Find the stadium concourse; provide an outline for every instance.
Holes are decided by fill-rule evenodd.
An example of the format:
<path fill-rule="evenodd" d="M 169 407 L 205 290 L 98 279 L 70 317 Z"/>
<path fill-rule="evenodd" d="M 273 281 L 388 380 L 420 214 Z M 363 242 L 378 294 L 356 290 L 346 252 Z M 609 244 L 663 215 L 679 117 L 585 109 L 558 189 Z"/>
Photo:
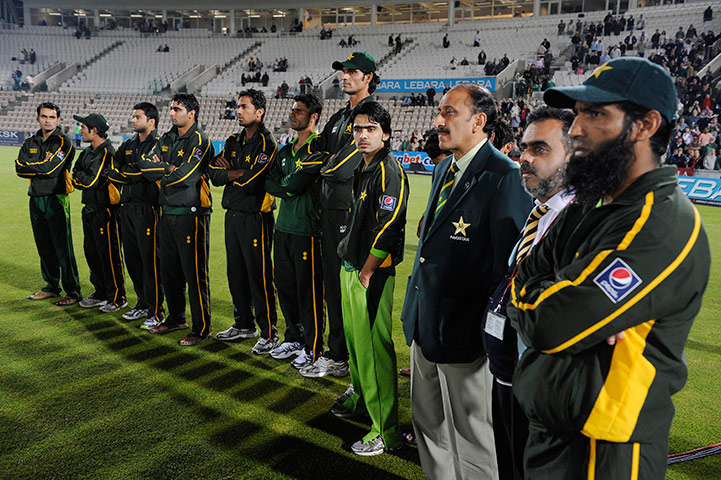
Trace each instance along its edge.
<path fill-rule="evenodd" d="M 294 96 L 304 90 L 323 99 L 323 113 L 317 127 L 321 131 L 332 114 L 345 106 L 347 99 L 339 89 L 331 64 L 355 51 L 366 51 L 377 60 L 379 78 L 399 81 L 433 79 L 449 85 L 463 79 L 487 79 L 485 65 L 477 59 L 482 49 L 490 62 L 511 60 L 490 76 L 503 121 L 513 128 L 509 156 L 517 157 L 527 114 L 542 103 L 542 91 L 549 87 L 579 85 L 595 71 L 592 67 L 578 74 L 573 65 L 571 40 L 579 17 L 577 13 L 553 15 L 491 18 L 480 21 L 461 21 L 451 27 L 440 22 L 336 27 L 330 40 L 319 40 L 319 28 L 308 28 L 290 35 L 286 32 L 262 33 L 232 37 L 197 28 L 172 29 L 152 36 L 128 27 L 94 31 L 88 40 L 75 38 L 73 29 L 54 26 L 29 25 L 22 28 L 6 25 L 0 31 L 0 131 L 23 132 L 26 137 L 37 131 L 36 106 L 51 101 L 62 109 L 63 125 L 72 139 L 75 115 L 102 114 L 109 122 L 108 134 L 115 146 L 133 133 L 131 118 L 134 105 L 151 101 L 160 111 L 159 133 L 171 130 L 169 114 L 172 96 L 180 91 L 196 94 L 200 104 L 199 124 L 210 140 L 221 142 L 240 129 L 234 107 L 238 92 L 251 88 L 261 90 L 268 100 L 264 123 L 276 138 L 292 138 L 289 116 Z M 687 90 L 675 68 L 672 73 L 683 86 L 676 117 L 689 129 L 690 139 L 687 143 L 679 131 L 672 141 L 684 142 L 683 148 L 690 158 L 699 158 L 721 144 L 718 116 L 721 111 L 721 96 L 715 85 L 719 47 L 715 40 L 690 76 L 706 77 L 711 101 L 709 113 L 696 112 L 693 102 L 700 100 L 701 87 Z M 423 145 L 410 143 L 432 127 L 444 88 L 436 88 L 435 105 L 408 100 L 409 91 L 378 91 L 378 100 L 391 115 L 394 145 L 403 145 L 402 150 L 415 150 Z M 685 32 L 692 23 L 701 32 L 721 33 L 721 14 L 705 23 L 703 19 L 709 3 L 696 2 L 688 4 L 630 8 L 623 14 L 644 17 L 646 36 L 658 29 L 673 35 L 681 26 Z M 585 12 L 582 22 L 601 23 L 608 11 Z M 710 454 L 701 449 L 677 455 L 670 463 Z M 600 37 L 607 46 L 624 40 L 625 33 Z M 31 63 L 20 60 L 23 49 L 37 51 L 37 59 Z M 241 77 L 257 74 L 268 74 L 268 82 L 242 81 Z M 402 48 L 389 47 L 388 35 L 402 36 Z M 281 71 L 273 68 L 279 58 L 288 58 L 288 68 Z M 709 126 L 713 137 L 700 146 L 702 130 Z M 351 49 L 338 44 L 351 36 L 358 44 Z M 695 49 L 699 38 L 692 38 L 686 53 Z M 690 169 L 703 170 L 703 163 L 692 162 Z M 453 59 L 468 59 L 467 65 L 451 63 Z M 709 4 L 721 13 L 721 2 L 715 1 Z M 648 49 L 645 57 L 662 53 L 663 47 L 654 52 Z M 568 27 L 560 32 L 558 25 L 562 20 Z M 426 88 L 412 92 L 424 97 Z M 441 42 L 445 35 L 450 43 L 446 48 Z M 625 56 L 639 55 L 638 51 L 629 50 Z M 214 197 L 220 212 L 220 194 Z M 305 76 L 311 81 L 306 84 L 298 83 Z M 719 170 L 719 162 L 708 170 Z M 720 446 L 711 445 L 714 454 Z"/>

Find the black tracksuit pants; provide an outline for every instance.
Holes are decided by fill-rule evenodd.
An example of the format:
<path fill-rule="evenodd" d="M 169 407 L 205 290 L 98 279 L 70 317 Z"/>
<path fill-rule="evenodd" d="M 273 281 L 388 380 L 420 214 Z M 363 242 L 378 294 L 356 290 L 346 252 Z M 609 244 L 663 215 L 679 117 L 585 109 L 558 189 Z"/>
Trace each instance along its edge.
<path fill-rule="evenodd" d="M 328 344 L 329 350 L 324 355 L 335 361 L 346 361 L 349 356 L 345 338 L 341 302 L 341 293 L 340 278 L 341 262 L 337 251 L 339 243 L 347 227 L 348 212 L 344 210 L 332 210 L 323 210 L 321 215 L 323 236 L 322 243 L 323 269 L 323 279 L 326 296 L 326 303 L 328 314 Z"/>
<path fill-rule="evenodd" d="M 321 243 L 318 237 L 290 234 L 276 230 L 274 256 L 276 271 L 276 282 L 279 302 L 287 327 L 284 341 L 289 342 L 298 342 L 305 345 L 305 351 L 312 355 L 312 362 L 323 352 L 324 312 Z"/>
<path fill-rule="evenodd" d="M 185 323 L 185 291 L 187 283 L 192 320 L 192 333 L 204 337 L 211 333 L 211 318 L 208 265 L 210 215 L 172 215 L 164 213 L 161 217 L 160 226 L 160 250 L 162 283 L 168 306 L 168 316 L 164 323 L 169 326 Z"/>
<path fill-rule="evenodd" d="M 271 338 L 277 335 L 277 313 L 271 252 L 273 243 L 274 218 L 272 212 L 247 213 L 227 210 L 225 220 L 225 236 L 228 283 L 234 307 L 234 327 L 241 329 L 253 329 L 256 322 L 262 338 Z"/>
<path fill-rule="evenodd" d="M 137 203 L 129 203 L 122 206 L 120 212 L 122 231 L 122 240 L 126 267 L 133 284 L 137 299 L 136 308 L 148 310 L 148 316 L 162 321 L 164 317 L 164 309 L 163 304 L 164 298 L 161 283 L 158 253 L 159 207 Z"/>
<path fill-rule="evenodd" d="M 84 252 L 90 271 L 90 280 L 99 299 L 105 300 L 118 306 L 123 305 L 126 301 L 123 265 L 120 249 L 120 232 L 117 215 L 117 207 L 99 208 L 91 213 L 83 213 L 82 218 L 84 237 Z"/>

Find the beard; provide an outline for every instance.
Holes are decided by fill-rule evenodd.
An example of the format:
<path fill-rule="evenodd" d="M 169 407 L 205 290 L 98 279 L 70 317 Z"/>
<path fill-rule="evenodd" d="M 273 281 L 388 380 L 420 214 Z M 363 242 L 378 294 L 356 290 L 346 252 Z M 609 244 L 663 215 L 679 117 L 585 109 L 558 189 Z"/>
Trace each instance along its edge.
<path fill-rule="evenodd" d="M 529 164 L 523 161 L 520 166 L 521 174 L 526 173 L 531 173 L 537 176 L 539 180 L 538 185 L 534 187 L 528 186 L 527 179 L 522 177 L 522 183 L 525 191 L 534 198 L 539 199 L 550 199 L 554 192 L 559 191 L 566 180 L 565 165 L 563 165 L 546 178 L 539 178 L 535 169 Z"/>
<path fill-rule="evenodd" d="M 627 167 L 635 158 L 633 143 L 628 140 L 629 133 L 626 128 L 620 135 L 605 142 L 583 156 L 572 155 L 566 169 L 566 180 L 569 191 L 575 195 L 575 201 L 585 206 L 593 206 L 601 199 L 616 192 L 627 178 Z"/>

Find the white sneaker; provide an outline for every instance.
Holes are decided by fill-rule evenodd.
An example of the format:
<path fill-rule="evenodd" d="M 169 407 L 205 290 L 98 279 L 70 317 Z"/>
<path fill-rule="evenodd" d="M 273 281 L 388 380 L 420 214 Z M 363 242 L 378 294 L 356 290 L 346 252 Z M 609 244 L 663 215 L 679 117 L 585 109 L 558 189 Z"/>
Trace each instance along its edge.
<path fill-rule="evenodd" d="M 253 354 L 261 355 L 270 353 L 280 345 L 280 342 L 277 336 L 272 337 L 274 338 L 267 339 L 261 337 L 256 343 L 252 349 Z"/>
<path fill-rule="evenodd" d="M 349 383 L 347 388 L 345 392 L 336 398 L 334 403 L 337 404 L 344 404 L 354 393 L 353 383 Z"/>
<path fill-rule="evenodd" d="M 316 361 L 316 362 L 300 370 L 300 372 L 304 377 L 315 378 L 327 376 L 345 377 L 349 375 L 349 369 L 348 362 L 335 361 L 327 357 L 321 356 Z"/>
<path fill-rule="evenodd" d="M 102 313 L 113 313 L 118 311 L 119 310 L 128 306 L 127 302 L 126 302 L 121 305 L 116 305 L 112 303 L 107 303 L 101 307 L 100 307 L 99 311 Z"/>
<path fill-rule="evenodd" d="M 217 340 L 228 341 L 240 339 L 245 339 L 254 338 L 258 336 L 258 331 L 256 328 L 250 329 L 239 329 L 233 326 L 217 334 L 216 336 Z"/>
<path fill-rule="evenodd" d="M 137 320 L 148 317 L 149 314 L 147 310 L 138 308 L 134 308 L 122 315 L 124 319 L 132 321 Z"/>
<path fill-rule="evenodd" d="M 297 342 L 283 342 L 278 347 L 274 349 L 270 352 L 270 356 L 275 359 L 285 359 L 290 357 L 299 355 L 304 352 L 304 345 Z"/>
<path fill-rule="evenodd" d="M 148 318 L 141 324 L 139 328 L 149 330 L 156 327 L 160 325 L 162 323 L 154 316 Z"/>
<path fill-rule="evenodd" d="M 296 357 L 291 363 L 292 366 L 297 369 L 300 370 L 306 367 L 312 366 L 313 362 L 312 361 L 312 354 L 303 352 Z"/>

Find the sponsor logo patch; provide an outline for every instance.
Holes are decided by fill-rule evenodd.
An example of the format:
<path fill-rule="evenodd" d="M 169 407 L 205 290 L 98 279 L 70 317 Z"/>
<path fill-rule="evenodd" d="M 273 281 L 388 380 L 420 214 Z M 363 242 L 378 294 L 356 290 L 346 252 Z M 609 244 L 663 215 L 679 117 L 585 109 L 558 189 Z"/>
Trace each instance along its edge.
<path fill-rule="evenodd" d="M 381 203 L 380 208 L 384 210 L 390 211 L 394 210 L 397 202 L 396 198 L 391 196 L 385 195 L 383 195 L 381 199 Z"/>
<path fill-rule="evenodd" d="M 38 152 L 38 149 L 36 148 L 30 148 L 29 151 L 29 153 L 34 154 Z"/>
<path fill-rule="evenodd" d="M 594 282 L 609 298 L 613 303 L 617 303 L 627 296 L 643 282 L 638 275 L 621 259 L 616 259 L 597 276 L 594 278 Z"/>
<path fill-rule="evenodd" d="M 258 163 L 262 164 L 267 163 L 268 159 L 268 157 L 266 154 L 262 153 L 258 156 Z"/>
<path fill-rule="evenodd" d="M 61 160 L 63 160 L 65 156 L 65 152 L 63 151 L 59 151 L 57 155 L 57 157 Z"/>
<path fill-rule="evenodd" d="M 193 153 L 193 157 L 198 158 L 196 159 L 201 159 L 203 154 L 202 150 L 200 148 L 196 148 L 194 152 Z"/>

